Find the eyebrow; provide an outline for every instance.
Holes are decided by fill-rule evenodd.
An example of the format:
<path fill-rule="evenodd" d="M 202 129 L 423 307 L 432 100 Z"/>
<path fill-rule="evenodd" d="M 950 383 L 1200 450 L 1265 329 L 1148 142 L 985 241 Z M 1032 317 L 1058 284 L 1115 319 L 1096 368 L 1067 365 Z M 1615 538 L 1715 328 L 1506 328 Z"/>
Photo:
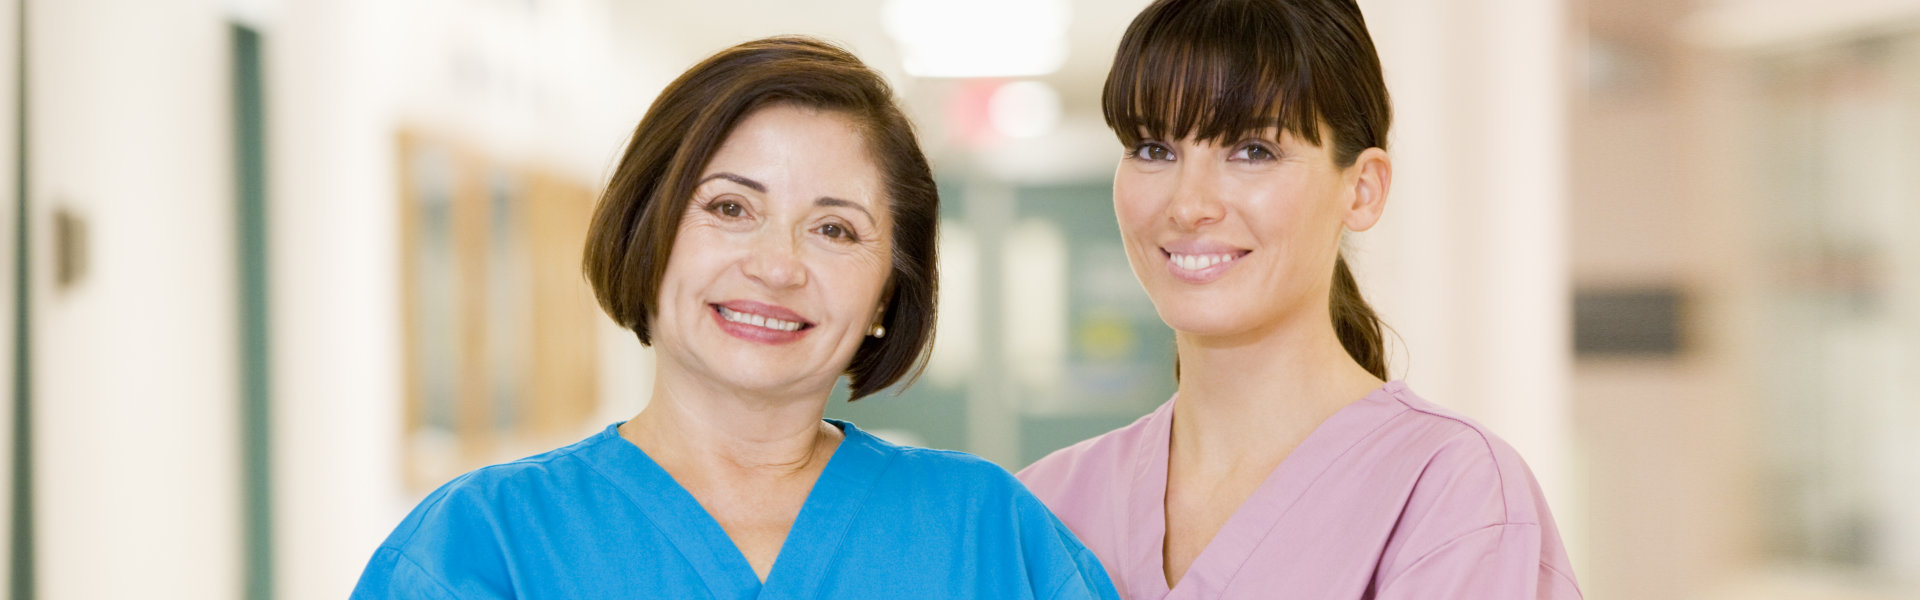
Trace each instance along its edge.
<path fill-rule="evenodd" d="M 749 178 L 728 172 L 717 172 L 702 179 L 695 185 L 703 185 L 708 182 L 715 179 L 723 179 L 749 188 L 757 192 L 762 193 L 766 193 L 766 186 L 759 182 Z"/>
<path fill-rule="evenodd" d="M 856 209 L 866 215 L 869 221 L 878 222 L 867 209 L 859 204 L 851 201 L 832 197 L 823 196 L 815 200 L 815 206 L 830 207 L 847 207 Z"/>
<path fill-rule="evenodd" d="M 709 181 L 716 179 L 721 179 L 735 183 L 751 189 L 759 193 L 766 193 L 767 189 L 764 184 L 749 178 L 728 172 L 717 172 L 702 179 L 697 185 L 703 185 Z M 815 200 L 814 205 L 825 207 L 844 207 L 856 209 L 865 214 L 870 221 L 877 221 L 867 208 L 857 203 L 847 200 L 828 196 L 824 196 Z"/>

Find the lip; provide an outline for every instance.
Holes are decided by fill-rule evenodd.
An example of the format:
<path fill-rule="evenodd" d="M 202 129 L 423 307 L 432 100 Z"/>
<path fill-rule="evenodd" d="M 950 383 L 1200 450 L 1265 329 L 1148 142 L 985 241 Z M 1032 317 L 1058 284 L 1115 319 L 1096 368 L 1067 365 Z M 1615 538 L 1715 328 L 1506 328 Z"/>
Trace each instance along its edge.
<path fill-rule="evenodd" d="M 1220 279 L 1246 256 L 1250 254 L 1251 250 L 1211 240 L 1201 239 L 1181 239 L 1164 244 L 1159 248 L 1169 273 L 1176 279 L 1191 284 L 1204 284 Z M 1174 259 L 1175 255 L 1194 256 L 1225 256 L 1230 258 L 1202 268 L 1190 269 Z"/>
<path fill-rule="evenodd" d="M 780 306 L 745 300 L 733 300 L 708 304 L 710 316 L 721 330 L 737 338 L 748 341 L 776 345 L 794 342 L 806 336 L 814 328 L 814 323 L 802 317 L 798 313 Z M 800 329 L 788 331 L 726 320 L 721 313 L 722 308 L 732 312 L 747 313 L 801 324 Z"/>

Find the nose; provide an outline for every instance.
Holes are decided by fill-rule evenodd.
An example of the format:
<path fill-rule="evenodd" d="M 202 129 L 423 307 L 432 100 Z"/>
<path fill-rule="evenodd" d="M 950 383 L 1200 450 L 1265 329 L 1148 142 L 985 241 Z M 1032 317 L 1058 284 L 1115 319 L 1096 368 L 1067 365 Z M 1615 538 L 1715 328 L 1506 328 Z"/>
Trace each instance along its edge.
<path fill-rule="evenodd" d="M 1215 223 L 1224 218 L 1225 207 L 1219 196 L 1218 174 L 1210 171 L 1200 164 L 1205 161 L 1186 161 L 1178 171 L 1178 181 L 1173 190 L 1173 195 L 1167 209 L 1168 216 L 1173 223 L 1182 230 L 1195 230 Z"/>
<path fill-rule="evenodd" d="M 749 278 L 771 289 L 798 287 L 807 282 L 807 271 L 804 264 L 800 259 L 800 237 L 769 230 L 755 237 L 742 264 L 743 273 Z"/>

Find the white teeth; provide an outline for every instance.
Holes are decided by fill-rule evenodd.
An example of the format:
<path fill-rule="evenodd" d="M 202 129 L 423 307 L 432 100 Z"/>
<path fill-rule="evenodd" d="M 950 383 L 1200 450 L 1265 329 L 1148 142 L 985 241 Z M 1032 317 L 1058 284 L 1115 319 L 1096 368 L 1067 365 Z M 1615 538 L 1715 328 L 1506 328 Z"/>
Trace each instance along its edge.
<path fill-rule="evenodd" d="M 765 316 L 735 311 L 722 307 L 717 307 L 723 319 L 727 321 L 783 331 L 796 331 L 801 328 L 801 323 L 791 322 Z"/>
<path fill-rule="evenodd" d="M 1170 259 L 1172 263 L 1182 269 L 1191 271 L 1204 269 L 1237 259 L 1237 255 L 1229 254 L 1214 254 L 1202 255 L 1180 254 L 1170 254 Z"/>

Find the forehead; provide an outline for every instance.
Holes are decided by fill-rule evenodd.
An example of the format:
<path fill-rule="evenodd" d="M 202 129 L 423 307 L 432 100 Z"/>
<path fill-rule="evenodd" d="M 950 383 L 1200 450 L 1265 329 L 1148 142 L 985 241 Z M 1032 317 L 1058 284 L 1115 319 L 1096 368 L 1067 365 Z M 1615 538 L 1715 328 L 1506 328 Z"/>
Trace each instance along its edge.
<path fill-rule="evenodd" d="M 770 194 L 795 194 L 809 197 L 824 195 L 866 203 L 878 201 L 881 172 L 857 123 L 843 112 L 780 104 L 756 110 L 748 115 L 734 128 L 709 162 L 703 174 L 728 172 L 747 177 L 766 185 Z"/>

